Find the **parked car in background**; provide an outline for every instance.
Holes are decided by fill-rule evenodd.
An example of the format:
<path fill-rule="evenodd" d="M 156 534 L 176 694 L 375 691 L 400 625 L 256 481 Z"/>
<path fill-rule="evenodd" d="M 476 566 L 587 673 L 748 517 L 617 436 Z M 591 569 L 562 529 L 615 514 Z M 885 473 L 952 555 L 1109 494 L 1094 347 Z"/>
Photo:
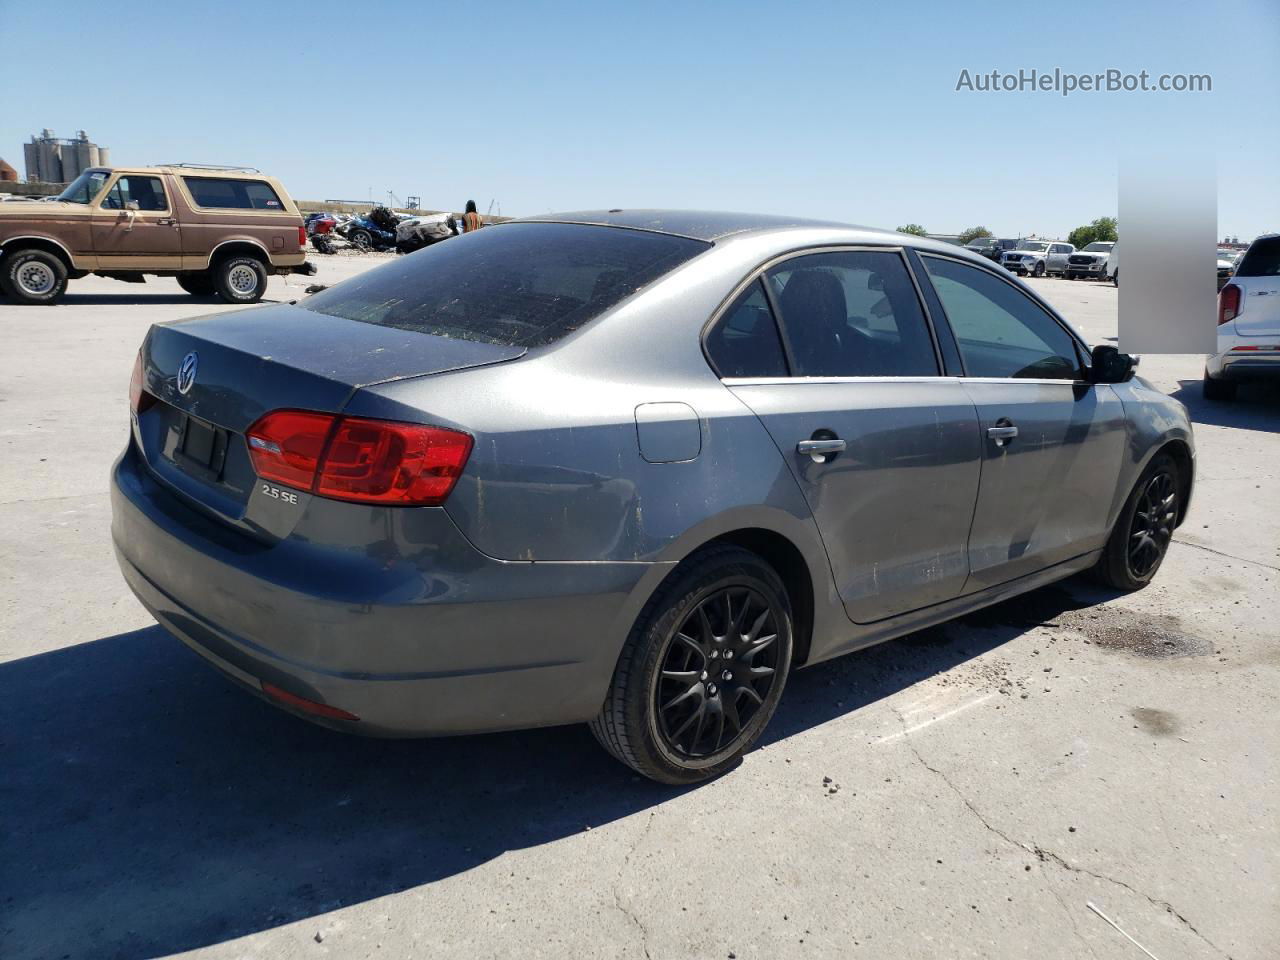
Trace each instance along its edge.
<path fill-rule="evenodd" d="M 1022 276 L 1064 275 L 1066 271 L 1068 258 L 1075 250 L 1073 245 L 1061 241 L 1019 240 L 1014 249 L 1002 253 L 1000 262 L 1005 268 Z"/>
<path fill-rule="evenodd" d="M 1109 255 L 1114 247 L 1116 242 L 1094 241 L 1082 249 L 1069 255 L 1067 259 L 1066 275 L 1068 279 L 1104 279 L 1107 274 L 1106 268 Z"/>
<path fill-rule="evenodd" d="M 1204 396 L 1212 400 L 1231 400 L 1235 398 L 1238 384 L 1249 380 L 1280 379 L 1280 233 L 1257 238 L 1240 259 L 1233 273 L 1218 293 L 1217 352 L 1207 359 L 1203 381 Z"/>
<path fill-rule="evenodd" d="M 306 235 L 301 216 L 280 181 L 251 170 L 180 164 L 147 168 L 92 168 L 84 172 L 50 203 L 6 204 L 0 208 L 0 292 L 18 304 L 56 304 L 70 281 L 92 274 L 141 284 L 147 275 L 176 277 L 181 288 L 194 295 L 216 294 L 226 302 L 248 304 L 261 300 L 271 274 L 314 273 L 305 258 Z"/>
<path fill-rule="evenodd" d="M 1216 260 L 1217 285 L 1219 292 L 1230 279 L 1234 271 L 1237 260 L 1232 251 L 1224 251 L 1218 248 Z"/>
<path fill-rule="evenodd" d="M 1002 253 L 1015 248 L 1018 242 L 1016 239 L 1002 239 L 991 237 L 981 237 L 965 245 L 965 248 L 977 254 L 998 263 Z"/>
<path fill-rule="evenodd" d="M 1119 245 L 1117 241 L 1112 247 L 1108 255 L 1104 270 L 1104 275 L 1105 279 L 1109 279 L 1114 285 L 1118 287 L 1119 264 Z"/>
<path fill-rule="evenodd" d="M 434 245 L 292 303 L 153 326 L 134 366 L 128 445 L 112 470 L 113 540 L 124 578 L 159 622 L 239 684 L 288 711 L 335 728 L 372 735 L 448 734 L 587 721 L 606 750 L 644 775 L 668 783 L 693 783 L 723 773 L 760 738 L 794 669 L 915 631 L 1087 569 L 1117 590 L 1141 589 L 1157 572 L 1193 489 L 1193 438 L 1185 407 L 1133 374 L 1134 360 L 1107 343 L 1091 349 L 1048 303 L 990 262 L 951 244 L 885 231 L 756 215 L 611 210 L 510 221 Z"/>

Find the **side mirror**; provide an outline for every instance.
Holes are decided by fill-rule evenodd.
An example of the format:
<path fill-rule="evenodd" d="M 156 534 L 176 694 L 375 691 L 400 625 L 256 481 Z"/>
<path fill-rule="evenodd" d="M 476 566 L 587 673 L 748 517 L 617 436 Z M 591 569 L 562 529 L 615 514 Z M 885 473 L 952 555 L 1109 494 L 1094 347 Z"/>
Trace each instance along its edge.
<path fill-rule="evenodd" d="M 129 200 L 125 202 L 125 209 L 129 211 L 137 211 L 141 210 L 139 201 L 133 200 Z"/>
<path fill-rule="evenodd" d="M 1129 354 L 1120 352 L 1117 347 L 1107 344 L 1101 344 L 1093 348 L 1091 355 L 1090 381 L 1094 383 L 1120 383 L 1129 380 L 1138 364 L 1138 359 Z"/>

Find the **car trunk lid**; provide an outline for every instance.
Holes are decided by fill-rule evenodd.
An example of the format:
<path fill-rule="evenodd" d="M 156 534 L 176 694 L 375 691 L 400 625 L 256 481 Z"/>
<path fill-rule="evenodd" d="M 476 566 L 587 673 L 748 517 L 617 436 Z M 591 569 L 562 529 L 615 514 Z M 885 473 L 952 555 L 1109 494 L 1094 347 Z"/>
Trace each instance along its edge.
<path fill-rule="evenodd" d="M 526 348 L 476 342 L 369 324 L 282 305 L 208 316 L 152 328 L 143 351 L 143 386 L 154 399 L 138 416 L 134 434 L 152 473 L 190 500 L 232 524 L 274 535 L 285 533 L 256 517 L 250 501 L 258 480 L 250 461 L 244 433 L 265 413 L 282 408 L 339 413 L 356 390 L 372 384 L 465 369 L 519 358 Z M 303 494 L 292 504 L 301 509 L 309 495 Z"/>

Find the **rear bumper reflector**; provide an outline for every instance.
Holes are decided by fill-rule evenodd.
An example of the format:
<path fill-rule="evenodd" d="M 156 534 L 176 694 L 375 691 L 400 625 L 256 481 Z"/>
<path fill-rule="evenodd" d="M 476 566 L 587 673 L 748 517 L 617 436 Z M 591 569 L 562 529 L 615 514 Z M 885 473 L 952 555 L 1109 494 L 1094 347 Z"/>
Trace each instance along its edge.
<path fill-rule="evenodd" d="M 282 704 L 315 716 L 348 721 L 359 721 L 359 717 L 347 711 L 298 696 L 265 681 L 260 681 L 261 689 L 268 697 Z"/>

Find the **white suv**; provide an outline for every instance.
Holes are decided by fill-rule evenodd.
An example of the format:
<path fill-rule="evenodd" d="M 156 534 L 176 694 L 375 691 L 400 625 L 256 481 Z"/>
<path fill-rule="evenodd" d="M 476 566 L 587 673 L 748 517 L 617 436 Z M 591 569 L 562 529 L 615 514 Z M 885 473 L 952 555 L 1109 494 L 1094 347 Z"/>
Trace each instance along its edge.
<path fill-rule="evenodd" d="M 1015 249 L 1002 254 L 1000 262 L 1005 268 L 1022 276 L 1030 275 L 1041 277 L 1047 274 L 1066 274 L 1069 256 L 1076 251 L 1070 243 L 1036 240 L 1020 240 Z"/>
<path fill-rule="evenodd" d="M 1204 397 L 1213 401 L 1234 399 L 1239 382 L 1250 380 L 1280 378 L 1280 233 L 1257 238 L 1239 261 L 1235 273 L 1219 293 L 1218 305 L 1217 352 L 1206 360 L 1203 384 Z"/>

